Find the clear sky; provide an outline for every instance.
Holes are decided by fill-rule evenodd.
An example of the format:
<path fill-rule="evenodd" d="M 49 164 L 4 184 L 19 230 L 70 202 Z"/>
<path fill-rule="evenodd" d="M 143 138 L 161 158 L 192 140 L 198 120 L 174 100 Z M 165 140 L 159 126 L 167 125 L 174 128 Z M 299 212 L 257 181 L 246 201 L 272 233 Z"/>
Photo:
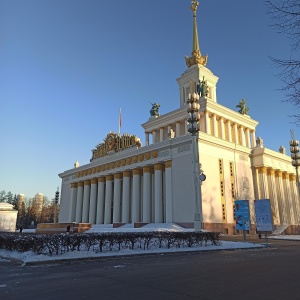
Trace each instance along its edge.
<path fill-rule="evenodd" d="M 179 108 L 179 90 L 176 80 L 186 69 L 184 55 L 191 55 L 193 18 L 190 9 L 190 0 L 61 0 L 1 0 L 0 5 L 0 154 L 0 190 L 10 191 L 15 194 L 24 193 L 26 197 L 32 197 L 38 192 L 43 193 L 49 198 L 53 198 L 57 187 L 61 184 L 58 174 L 72 168 L 77 159 L 81 165 L 90 161 L 92 149 L 103 140 L 109 131 L 118 131 L 118 113 L 121 106 L 123 123 L 121 133 L 137 134 L 145 145 L 144 131 L 140 125 L 148 120 L 151 107 L 149 101 L 161 103 L 160 114 Z M 285 36 L 277 34 L 270 26 L 271 20 L 263 0 L 201 0 L 198 8 L 197 17 L 200 46 L 203 55 L 209 54 L 207 67 L 219 78 L 217 89 L 217 102 L 234 110 L 242 98 L 246 98 L 250 116 L 259 122 L 256 135 L 262 137 L 267 148 L 278 151 L 280 145 L 284 145 L 289 153 L 290 129 L 294 129 L 296 138 L 300 139 L 299 129 L 292 123 L 289 115 L 293 114 L 293 107 L 282 102 L 283 96 L 278 90 L 282 82 L 275 76 L 278 72 L 268 57 L 290 58 L 289 42 Z"/>

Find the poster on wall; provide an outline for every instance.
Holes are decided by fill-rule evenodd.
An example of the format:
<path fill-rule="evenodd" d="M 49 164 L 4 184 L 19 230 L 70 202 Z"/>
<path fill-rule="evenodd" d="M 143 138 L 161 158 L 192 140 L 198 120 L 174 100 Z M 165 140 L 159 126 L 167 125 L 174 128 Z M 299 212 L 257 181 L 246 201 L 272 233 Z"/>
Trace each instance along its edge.
<path fill-rule="evenodd" d="M 234 201 L 235 205 L 235 216 L 236 226 L 236 230 L 250 230 L 250 216 L 249 201 L 247 200 L 236 200 Z"/>
<path fill-rule="evenodd" d="M 271 231 L 273 230 L 272 217 L 271 211 L 270 200 L 268 199 L 263 199 L 259 200 L 254 200 L 254 204 L 256 219 L 256 225 L 257 231 Z"/>

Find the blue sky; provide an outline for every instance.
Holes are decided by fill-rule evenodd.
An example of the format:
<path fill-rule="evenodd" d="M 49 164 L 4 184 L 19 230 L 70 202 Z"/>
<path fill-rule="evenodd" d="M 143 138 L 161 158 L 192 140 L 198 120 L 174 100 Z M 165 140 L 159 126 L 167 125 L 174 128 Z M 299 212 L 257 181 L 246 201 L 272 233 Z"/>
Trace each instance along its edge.
<path fill-rule="evenodd" d="M 179 108 L 179 92 L 176 80 L 186 69 L 184 55 L 191 55 L 192 39 L 192 13 L 189 8 L 191 0 L 100 0 L 1 0 L 0 5 L 0 99 L 1 106 L 0 130 L 0 190 L 10 191 L 15 194 L 22 193 L 31 198 L 38 192 L 44 193 L 48 198 L 53 198 L 57 187 L 60 183 L 59 173 L 71 168 L 77 159 L 81 164 L 90 162 L 91 151 L 109 132 L 118 130 L 118 113 L 121 106 L 123 120 L 122 133 L 136 134 L 144 141 L 144 132 L 140 125 L 148 120 L 151 107 L 148 101 L 161 103 L 160 114 Z M 266 147 L 277 151 L 280 145 L 284 145 L 289 152 L 290 129 L 294 129 L 296 138 L 300 139 L 299 130 L 291 121 L 289 115 L 293 114 L 293 107 L 282 102 L 283 96 L 277 89 L 282 85 L 276 75 L 279 71 L 272 66 L 269 56 L 280 58 L 290 58 L 289 42 L 285 36 L 277 34 L 270 26 L 271 20 L 263 0 L 202 0 L 199 6 L 197 16 L 201 53 L 209 55 L 207 67 L 218 77 L 217 96 L 219 103 L 234 110 L 242 98 L 246 98 L 250 116 L 259 122 L 256 135 L 263 138 Z"/>

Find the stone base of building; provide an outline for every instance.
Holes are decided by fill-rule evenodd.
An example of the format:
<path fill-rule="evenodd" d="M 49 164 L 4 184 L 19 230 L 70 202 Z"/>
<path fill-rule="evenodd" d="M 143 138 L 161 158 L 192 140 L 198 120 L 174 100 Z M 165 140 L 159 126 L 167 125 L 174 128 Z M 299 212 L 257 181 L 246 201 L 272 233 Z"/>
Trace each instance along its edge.
<path fill-rule="evenodd" d="M 37 225 L 36 233 L 50 234 L 61 233 L 66 233 L 69 225 L 69 232 L 72 233 L 81 233 L 86 231 L 92 228 L 92 224 L 88 223 L 77 223 L 71 222 L 73 223 L 41 223 Z"/>

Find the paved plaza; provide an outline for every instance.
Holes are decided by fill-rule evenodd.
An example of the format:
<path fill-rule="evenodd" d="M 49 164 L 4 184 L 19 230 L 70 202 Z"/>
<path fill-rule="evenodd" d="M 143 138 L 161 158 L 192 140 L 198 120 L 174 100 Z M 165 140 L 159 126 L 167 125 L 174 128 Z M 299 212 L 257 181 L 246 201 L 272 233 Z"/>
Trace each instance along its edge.
<path fill-rule="evenodd" d="M 203 299 L 231 299 L 235 298 L 244 299 L 299 299 L 300 289 L 298 281 L 300 274 L 300 241 L 274 240 L 269 240 L 269 248 L 246 250 L 235 250 L 204 252 L 147 255 L 143 256 L 134 256 L 71 261 L 38 264 L 23 266 L 16 261 L 2 262 L 0 268 L 0 299 L 23 299 L 25 295 L 27 299 L 116 299 L 152 299 Z M 224 240 L 242 241 L 242 236 L 223 236 Z M 265 243 L 256 236 L 247 236 L 247 241 Z"/>

